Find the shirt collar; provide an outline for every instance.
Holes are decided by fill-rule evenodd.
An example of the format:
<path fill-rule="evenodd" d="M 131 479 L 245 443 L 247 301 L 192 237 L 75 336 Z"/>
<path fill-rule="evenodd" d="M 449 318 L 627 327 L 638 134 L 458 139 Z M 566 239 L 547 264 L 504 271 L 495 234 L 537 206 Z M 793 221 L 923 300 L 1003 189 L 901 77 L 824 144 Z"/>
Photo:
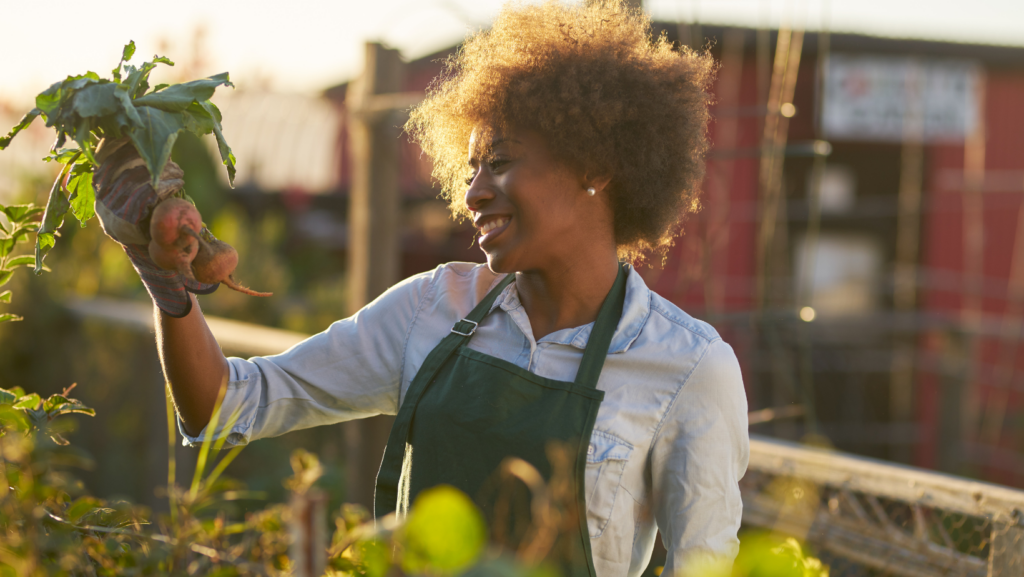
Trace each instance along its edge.
<path fill-rule="evenodd" d="M 630 267 L 627 282 L 622 316 L 610 343 L 608 354 L 625 352 L 639 335 L 651 312 L 651 292 L 640 275 L 634 268 Z M 586 348 L 594 323 L 589 323 L 583 326 L 559 330 L 541 338 L 538 342 L 568 345 L 582 350 Z M 516 288 L 515 281 L 507 286 L 495 301 L 489 312 L 499 307 L 506 311 L 522 307 Z"/>

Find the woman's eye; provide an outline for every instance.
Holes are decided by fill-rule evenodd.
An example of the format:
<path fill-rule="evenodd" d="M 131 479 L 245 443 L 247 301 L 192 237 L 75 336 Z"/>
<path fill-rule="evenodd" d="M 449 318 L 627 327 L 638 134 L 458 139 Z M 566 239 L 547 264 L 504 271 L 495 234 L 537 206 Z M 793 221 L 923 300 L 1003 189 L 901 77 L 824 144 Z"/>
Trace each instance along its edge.
<path fill-rule="evenodd" d="M 496 157 L 498 158 L 493 158 L 488 161 L 489 167 L 490 165 L 491 170 L 495 170 L 500 167 L 508 163 L 509 159 L 501 157 Z"/>
<path fill-rule="evenodd" d="M 464 181 L 467 186 L 471 186 L 474 179 L 476 175 L 473 173 L 468 176 Z"/>

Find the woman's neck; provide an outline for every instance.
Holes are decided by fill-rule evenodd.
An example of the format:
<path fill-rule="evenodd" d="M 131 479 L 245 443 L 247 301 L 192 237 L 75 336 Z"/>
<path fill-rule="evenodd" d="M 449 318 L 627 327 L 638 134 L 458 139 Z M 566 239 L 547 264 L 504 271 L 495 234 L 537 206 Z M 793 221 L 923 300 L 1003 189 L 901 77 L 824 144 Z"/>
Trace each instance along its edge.
<path fill-rule="evenodd" d="M 610 254 L 596 255 L 592 258 L 581 258 L 542 270 L 523 271 L 517 274 L 516 285 L 520 300 L 527 314 L 536 340 L 555 331 L 584 325 L 595 321 L 605 298 L 613 286 L 618 273 L 618 259 L 613 250 Z"/>

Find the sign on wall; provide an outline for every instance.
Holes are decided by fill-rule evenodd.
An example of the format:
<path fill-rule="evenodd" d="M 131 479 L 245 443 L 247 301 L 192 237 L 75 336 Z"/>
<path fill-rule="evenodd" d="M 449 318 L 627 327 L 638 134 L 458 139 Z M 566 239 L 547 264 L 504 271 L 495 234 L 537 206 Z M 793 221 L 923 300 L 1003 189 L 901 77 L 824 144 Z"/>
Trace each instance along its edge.
<path fill-rule="evenodd" d="M 949 60 L 936 60 L 868 55 L 833 54 L 829 59 L 822 101 L 822 127 L 825 138 L 835 140 L 862 140 L 895 142 L 918 138 L 928 141 L 962 141 L 974 128 L 978 120 L 977 91 L 980 75 L 979 66 L 971 61 Z"/>

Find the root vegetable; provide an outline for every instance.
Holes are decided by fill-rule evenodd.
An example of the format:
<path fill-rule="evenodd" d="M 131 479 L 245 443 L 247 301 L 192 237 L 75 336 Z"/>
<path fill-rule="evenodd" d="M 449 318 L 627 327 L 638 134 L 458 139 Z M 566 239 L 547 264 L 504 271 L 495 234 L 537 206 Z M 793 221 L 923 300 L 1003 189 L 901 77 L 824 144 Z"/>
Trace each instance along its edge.
<path fill-rule="evenodd" d="M 172 245 L 162 245 L 153 240 L 149 244 L 148 251 L 151 258 L 158 267 L 167 270 L 175 270 L 191 279 L 193 274 L 190 266 L 199 249 L 199 244 L 194 238 L 188 237 L 188 242 L 183 246 L 179 243 Z"/>
<path fill-rule="evenodd" d="M 199 251 L 199 242 L 189 234 L 200 230 L 202 226 L 201 216 L 197 209 L 188 201 L 178 198 L 171 198 L 161 202 L 154 208 L 150 224 L 151 241 L 148 248 L 149 255 L 159 267 L 168 270 L 175 270 L 191 278 L 192 274 L 190 264 Z"/>
<path fill-rule="evenodd" d="M 194 240 L 185 230 L 185 226 L 193 232 L 199 232 L 202 227 L 202 218 L 197 209 L 189 201 L 179 198 L 169 198 L 156 205 L 153 211 L 150 223 L 150 236 L 153 241 L 164 247 L 177 246 L 183 246 Z"/>
<path fill-rule="evenodd" d="M 198 242 L 199 248 L 198 252 L 191 264 L 194 278 L 200 282 L 211 284 L 216 283 L 222 283 L 234 290 L 252 296 L 268 297 L 273 293 L 254 291 L 241 285 L 233 278 L 232 274 L 238 263 L 238 255 L 236 250 L 228 244 L 209 235 L 209 239 L 205 238 L 206 230 L 203 235 L 192 232 L 188 232 Z"/>

